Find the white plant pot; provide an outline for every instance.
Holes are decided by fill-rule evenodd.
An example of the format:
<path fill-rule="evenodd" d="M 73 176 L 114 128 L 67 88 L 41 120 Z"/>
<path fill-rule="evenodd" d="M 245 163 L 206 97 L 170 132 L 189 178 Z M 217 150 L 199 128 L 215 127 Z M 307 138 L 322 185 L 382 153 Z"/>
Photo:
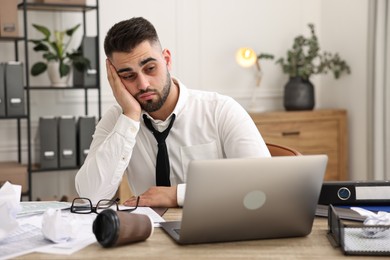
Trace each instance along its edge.
<path fill-rule="evenodd" d="M 48 64 L 48 75 L 51 82 L 51 86 L 56 87 L 64 87 L 68 86 L 68 83 L 70 76 L 71 73 L 63 77 L 60 77 L 59 66 L 59 62 L 55 61 L 50 61 Z"/>

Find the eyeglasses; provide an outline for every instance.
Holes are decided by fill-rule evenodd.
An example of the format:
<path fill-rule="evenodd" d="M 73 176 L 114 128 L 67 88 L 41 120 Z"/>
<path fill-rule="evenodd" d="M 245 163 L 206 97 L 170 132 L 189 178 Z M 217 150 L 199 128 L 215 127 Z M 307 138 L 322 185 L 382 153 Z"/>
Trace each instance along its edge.
<path fill-rule="evenodd" d="M 117 211 L 122 211 L 131 212 L 137 209 L 138 207 L 140 197 L 137 197 L 136 204 L 137 205 L 133 208 L 119 209 L 119 204 L 118 206 L 119 198 L 118 198 L 114 200 L 104 199 L 100 200 L 94 207 L 90 199 L 86 198 L 75 198 L 72 202 L 71 208 L 70 209 L 71 213 L 82 214 L 87 214 L 94 213 L 98 214 L 104 210 L 110 208 Z"/>

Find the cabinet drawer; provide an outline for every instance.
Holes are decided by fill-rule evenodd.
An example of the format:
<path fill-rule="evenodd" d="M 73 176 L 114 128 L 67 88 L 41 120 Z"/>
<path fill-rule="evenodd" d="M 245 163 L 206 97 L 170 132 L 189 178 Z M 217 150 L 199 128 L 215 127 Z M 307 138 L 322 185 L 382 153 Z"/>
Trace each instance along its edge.
<path fill-rule="evenodd" d="M 328 154 L 328 163 L 324 180 L 347 180 L 347 160 L 348 156 L 347 151 L 347 123 L 345 110 L 329 109 L 327 110 L 299 111 L 279 111 L 259 113 L 253 113 L 251 116 L 260 132 L 266 142 L 288 146 L 297 150 L 304 155 L 317 154 Z"/>
<path fill-rule="evenodd" d="M 287 145 L 298 150 L 302 153 L 311 153 L 329 151 L 337 151 L 338 130 L 338 123 L 334 120 L 326 120 L 322 121 L 298 122 L 272 123 L 257 124 L 258 129 L 266 142 L 277 143 Z"/>

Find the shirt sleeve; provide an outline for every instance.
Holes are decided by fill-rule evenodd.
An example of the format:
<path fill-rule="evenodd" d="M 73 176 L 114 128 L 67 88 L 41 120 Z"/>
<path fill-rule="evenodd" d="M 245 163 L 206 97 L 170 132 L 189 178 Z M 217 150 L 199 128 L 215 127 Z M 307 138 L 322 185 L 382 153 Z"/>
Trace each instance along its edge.
<path fill-rule="evenodd" d="M 97 125 L 88 155 L 83 165 L 77 173 L 75 180 L 76 189 L 80 197 L 86 197 L 95 202 L 101 199 L 109 199 L 114 196 L 120 184 L 123 175 L 129 163 L 135 143 L 135 139 L 140 127 L 140 123 L 129 118 L 123 115 L 119 107 L 113 106 L 104 116 Z"/>
<path fill-rule="evenodd" d="M 262 137 L 253 120 L 244 108 L 237 102 L 233 99 L 229 97 L 217 110 L 217 122 L 218 128 L 226 158 L 260 157 L 269 157 L 271 156 L 267 147 Z"/>
<path fill-rule="evenodd" d="M 184 200 L 186 188 L 186 184 L 178 184 L 177 187 L 177 202 L 179 207 L 182 207 L 184 204 Z"/>

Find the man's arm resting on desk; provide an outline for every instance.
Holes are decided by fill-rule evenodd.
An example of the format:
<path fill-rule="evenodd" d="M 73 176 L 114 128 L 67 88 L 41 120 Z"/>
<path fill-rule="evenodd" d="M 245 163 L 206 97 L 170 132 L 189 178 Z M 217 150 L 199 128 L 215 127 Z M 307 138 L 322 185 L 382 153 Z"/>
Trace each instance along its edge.
<path fill-rule="evenodd" d="M 148 189 L 147 191 L 140 195 L 139 206 L 158 207 L 167 207 L 171 208 L 174 207 L 183 206 L 184 196 L 186 184 L 180 184 L 172 187 L 163 187 L 155 186 Z M 123 205 L 130 206 L 136 206 L 136 197 L 132 197 L 125 201 Z"/>

